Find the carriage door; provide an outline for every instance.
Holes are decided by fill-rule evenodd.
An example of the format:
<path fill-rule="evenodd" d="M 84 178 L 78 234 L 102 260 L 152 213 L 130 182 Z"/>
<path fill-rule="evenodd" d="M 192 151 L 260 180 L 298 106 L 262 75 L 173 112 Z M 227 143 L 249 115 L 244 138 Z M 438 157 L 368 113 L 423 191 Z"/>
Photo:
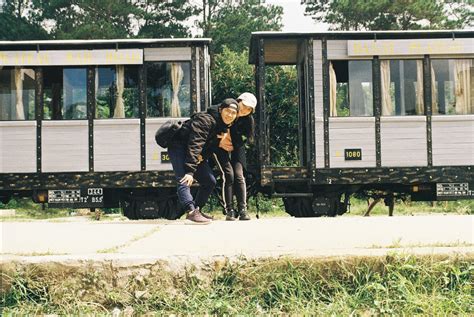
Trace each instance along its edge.
<path fill-rule="evenodd" d="M 306 40 L 296 39 L 287 40 L 279 39 L 266 39 L 259 42 L 260 48 L 257 63 L 257 95 L 259 103 L 258 110 L 258 128 L 257 141 L 262 185 L 290 179 L 308 180 L 308 170 L 311 153 L 310 152 L 311 144 L 308 138 L 310 134 L 309 114 L 307 87 L 307 53 L 308 49 Z"/>

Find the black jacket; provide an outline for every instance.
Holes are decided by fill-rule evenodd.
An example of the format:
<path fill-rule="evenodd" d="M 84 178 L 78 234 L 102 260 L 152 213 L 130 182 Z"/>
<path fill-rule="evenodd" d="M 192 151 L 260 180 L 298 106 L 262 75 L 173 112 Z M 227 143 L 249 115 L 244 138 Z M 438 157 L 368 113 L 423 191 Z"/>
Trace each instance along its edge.
<path fill-rule="evenodd" d="M 217 107 L 211 107 L 205 112 L 201 112 L 194 115 L 188 120 L 183 123 L 183 125 L 176 135 L 173 141 L 186 145 L 186 155 L 185 168 L 186 174 L 193 175 L 197 168 L 200 162 L 199 156 L 201 155 L 202 160 L 206 160 L 212 153 L 218 141 L 217 135 L 226 132 L 229 126 L 224 123 L 218 110 Z"/>
<path fill-rule="evenodd" d="M 251 134 L 250 127 L 250 116 L 246 116 L 244 117 L 238 118 L 230 128 L 231 136 L 232 140 L 232 144 L 234 148 L 234 151 L 244 146 L 247 141 L 247 137 L 246 137 L 250 132 Z"/>

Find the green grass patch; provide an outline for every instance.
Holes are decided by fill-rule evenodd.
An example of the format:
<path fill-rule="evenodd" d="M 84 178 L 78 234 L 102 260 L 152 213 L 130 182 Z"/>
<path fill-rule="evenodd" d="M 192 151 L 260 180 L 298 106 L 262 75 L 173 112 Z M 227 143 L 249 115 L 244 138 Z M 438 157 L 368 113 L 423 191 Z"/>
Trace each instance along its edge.
<path fill-rule="evenodd" d="M 114 310 L 128 311 L 138 315 L 152 312 L 163 314 L 259 315 L 264 314 L 368 315 L 474 315 L 473 290 L 474 256 L 457 257 L 453 256 L 431 257 L 419 257 L 394 254 L 386 257 L 321 260 L 315 259 L 284 259 L 224 261 L 218 261 L 202 266 L 189 266 L 183 269 L 171 271 L 169 267 L 159 263 L 135 268 L 114 268 L 111 264 L 74 268 L 57 265 L 27 265 L 3 268 L 1 306 L 5 316 L 20 314 L 109 314 Z"/>
<path fill-rule="evenodd" d="M 438 213 L 461 214 L 472 214 L 474 211 L 474 200 L 443 201 L 435 202 L 418 202 L 404 201 L 397 199 L 395 203 L 394 215 L 408 215 L 423 214 Z M 364 215 L 368 207 L 367 201 L 363 199 L 353 198 L 351 200 L 350 213 L 347 215 Z M 381 200 L 370 213 L 370 215 L 388 215 L 388 208 Z"/>
<path fill-rule="evenodd" d="M 0 218 L 4 220 L 11 220 L 34 219 L 50 219 L 55 218 L 66 217 L 70 215 L 75 212 L 74 209 L 65 209 L 47 208 L 43 211 L 41 204 L 34 203 L 31 198 L 13 198 L 6 204 L 0 203 L 0 209 L 15 209 L 15 216 L 9 217 Z"/>
<path fill-rule="evenodd" d="M 396 200 L 394 215 L 440 214 L 474 214 L 474 200 L 466 200 L 438 202 L 416 202 Z M 13 199 L 7 204 L 0 203 L 0 209 L 16 209 L 16 215 L 12 217 L 4 217 L 0 219 L 4 221 L 14 220 L 19 221 L 33 219 L 49 219 L 60 218 L 79 215 L 81 210 L 68 208 L 64 209 L 48 208 L 42 210 L 41 205 L 34 203 L 30 198 L 22 198 L 20 199 Z M 284 217 L 291 217 L 285 211 L 283 203 L 281 198 L 267 198 L 260 194 L 256 199 L 253 197 L 249 199 L 248 209 L 251 216 L 255 218 L 258 209 L 261 218 Z M 351 201 L 350 212 L 346 213 L 347 216 L 359 216 L 364 215 L 367 209 L 367 200 L 352 197 Z M 211 197 L 209 202 L 203 210 L 214 215 L 216 219 L 225 219 L 222 210 L 215 197 Z M 113 219 L 116 220 L 126 220 L 126 217 L 118 218 L 113 215 L 120 214 L 120 208 L 105 208 L 103 209 L 97 209 L 103 211 L 99 220 L 106 221 Z M 388 208 L 381 200 L 371 212 L 370 215 L 388 215 Z M 89 214 L 91 221 L 96 219 L 94 213 Z"/>

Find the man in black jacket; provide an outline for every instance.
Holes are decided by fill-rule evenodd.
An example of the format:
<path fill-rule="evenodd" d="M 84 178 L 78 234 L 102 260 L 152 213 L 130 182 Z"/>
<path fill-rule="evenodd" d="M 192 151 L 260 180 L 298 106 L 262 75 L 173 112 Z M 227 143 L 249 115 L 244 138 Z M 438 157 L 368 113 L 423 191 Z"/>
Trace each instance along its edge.
<path fill-rule="evenodd" d="M 211 154 L 219 140 L 236 118 L 238 111 L 238 104 L 236 100 L 228 98 L 217 109 L 209 107 L 208 111 L 197 113 L 187 120 L 176 134 L 168 148 L 168 152 L 177 181 L 177 191 L 178 199 L 182 208 L 187 214 L 186 219 L 190 220 L 197 223 L 210 223 L 213 218 L 199 211 L 207 201 L 216 184 L 216 180 L 208 164 L 207 159 Z M 198 181 L 200 186 L 194 200 L 191 194 L 190 187 L 195 179 Z"/>

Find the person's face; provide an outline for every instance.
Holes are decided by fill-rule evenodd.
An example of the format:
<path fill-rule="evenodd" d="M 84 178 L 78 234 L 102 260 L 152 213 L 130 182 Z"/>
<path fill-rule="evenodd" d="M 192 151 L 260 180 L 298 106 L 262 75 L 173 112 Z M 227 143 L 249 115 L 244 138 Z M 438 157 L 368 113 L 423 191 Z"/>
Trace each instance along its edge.
<path fill-rule="evenodd" d="M 228 107 L 226 108 L 221 109 L 221 117 L 224 123 L 227 125 L 231 124 L 236 118 L 237 116 L 237 110 L 233 108 Z"/>
<path fill-rule="evenodd" d="M 247 106 L 241 101 L 239 103 L 239 117 L 243 117 L 248 115 L 252 113 L 253 109 L 251 107 Z"/>

